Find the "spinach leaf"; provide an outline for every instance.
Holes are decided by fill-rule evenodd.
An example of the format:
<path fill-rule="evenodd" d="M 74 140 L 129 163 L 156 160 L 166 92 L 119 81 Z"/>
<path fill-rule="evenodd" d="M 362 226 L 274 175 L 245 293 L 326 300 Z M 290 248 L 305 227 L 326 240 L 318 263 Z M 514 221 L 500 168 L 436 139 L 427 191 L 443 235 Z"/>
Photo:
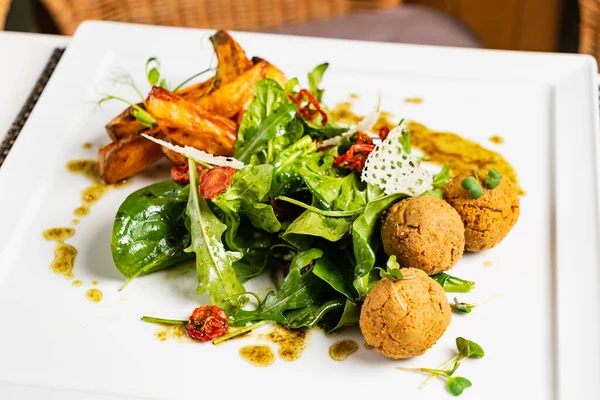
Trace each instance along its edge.
<path fill-rule="evenodd" d="M 361 304 L 353 302 L 350 300 L 346 300 L 341 318 L 337 324 L 332 330 L 336 330 L 346 326 L 355 325 L 359 323 L 361 307 Z"/>
<path fill-rule="evenodd" d="M 200 197 L 197 189 L 198 185 L 198 179 L 195 161 L 189 160 L 190 182 L 191 189 L 187 206 L 187 216 L 186 225 L 191 234 L 191 245 L 184 251 L 196 253 L 196 264 L 198 284 L 197 293 L 201 294 L 209 290 L 211 303 L 220 307 L 228 314 L 234 312 L 245 303 L 246 298 L 239 296 L 246 291 L 242 284 L 238 281 L 232 264 L 243 256 L 238 252 L 227 251 L 221 241 L 221 237 L 227 228 L 213 213 L 204 199 Z"/>
<path fill-rule="evenodd" d="M 314 274 L 329 284 L 333 289 L 347 297 L 349 299 L 356 299 L 357 295 L 356 291 L 352 285 L 353 274 L 351 266 L 344 263 L 343 260 L 338 260 L 334 265 L 328 257 L 321 257 L 317 259 L 312 271 Z"/>
<path fill-rule="evenodd" d="M 326 139 L 334 137 L 342 134 L 348 131 L 350 129 L 347 127 L 339 127 L 335 122 L 330 119 L 328 119 L 327 123 L 323 126 L 322 124 L 318 124 L 303 120 L 305 133 L 309 135 L 314 138 L 321 139 Z"/>
<path fill-rule="evenodd" d="M 114 221 L 111 242 L 112 257 L 117 268 L 126 278 L 132 279 L 136 276 L 146 274 L 173 266 L 193 258 L 193 255 L 184 252 L 190 241 L 190 235 L 185 226 L 185 209 L 189 191 L 189 187 L 180 185 L 172 181 L 167 181 L 145 187 L 129 195 L 119 208 Z"/>
<path fill-rule="evenodd" d="M 287 326 L 295 329 L 305 327 L 311 328 L 317 325 L 323 318 L 327 314 L 333 311 L 341 309 L 344 307 L 345 301 L 341 299 L 332 299 L 320 305 L 312 305 L 301 309 L 290 311 L 285 313 L 285 317 L 287 321 Z"/>
<path fill-rule="evenodd" d="M 288 325 L 289 321 L 284 314 L 286 311 L 299 309 L 318 304 L 319 297 L 322 287 L 321 280 L 310 271 L 303 274 L 301 272 L 301 268 L 295 267 L 291 267 L 289 273 L 284 280 L 281 286 L 277 292 L 271 291 L 258 309 L 250 311 L 246 310 L 240 310 L 229 318 L 230 324 L 234 326 L 244 325 L 247 323 L 262 320 L 269 320 Z M 301 265 L 305 262 L 299 259 L 305 259 L 306 255 L 300 251 L 296 256 L 292 262 L 293 266 Z"/>
<path fill-rule="evenodd" d="M 324 90 L 320 89 L 319 88 L 323 75 L 327 69 L 329 65 L 328 63 L 324 63 L 317 66 L 308 74 L 309 90 L 310 92 L 315 98 L 318 102 L 321 102 Z"/>
<path fill-rule="evenodd" d="M 269 79 L 263 79 L 255 85 L 254 90 L 255 98 L 244 115 L 238 131 L 238 138 L 236 142 L 235 157 L 244 163 L 248 163 L 252 156 L 262 151 L 268 141 L 273 139 L 285 133 L 284 127 L 293 119 L 296 113 L 296 105 L 288 99 L 284 90 L 276 81 Z"/>
<path fill-rule="evenodd" d="M 356 219 L 353 224 L 352 229 L 353 248 L 356 261 L 356 265 L 354 275 L 354 286 L 357 290 L 361 300 L 368 294 L 369 273 L 375 265 L 376 255 L 376 251 L 381 243 L 381 238 L 378 231 L 381 213 L 398 200 L 409 196 L 399 193 L 381 197 L 368 203 L 363 214 Z"/>
<path fill-rule="evenodd" d="M 244 282 L 260 274 L 269 266 L 268 261 L 272 246 L 270 238 L 265 234 L 253 228 L 246 222 L 242 222 L 239 228 L 234 244 L 236 248 L 229 247 L 229 249 L 240 251 L 243 255 L 242 259 L 234 262 L 233 266 L 237 277 L 240 282 Z"/>
<path fill-rule="evenodd" d="M 321 215 L 311 211 L 307 210 L 291 223 L 282 236 L 284 240 L 300 249 L 306 249 L 311 246 L 315 238 L 323 238 L 329 241 L 334 242 L 338 241 L 349 231 L 352 226 L 353 221 L 353 217 L 329 217 Z"/>

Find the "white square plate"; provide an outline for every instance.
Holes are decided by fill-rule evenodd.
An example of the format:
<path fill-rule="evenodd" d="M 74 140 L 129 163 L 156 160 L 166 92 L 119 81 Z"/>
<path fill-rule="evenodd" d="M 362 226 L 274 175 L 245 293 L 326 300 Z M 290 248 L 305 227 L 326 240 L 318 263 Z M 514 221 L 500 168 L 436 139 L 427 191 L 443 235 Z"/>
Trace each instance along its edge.
<path fill-rule="evenodd" d="M 477 282 L 477 290 L 460 298 L 476 301 L 499 295 L 498 299 L 465 316 L 455 316 L 446 334 L 426 355 L 400 364 L 363 348 L 342 363 L 329 359 L 327 349 L 338 337 L 361 337 L 351 330 L 331 339 L 313 331 L 308 348 L 298 361 L 287 363 L 279 359 L 269 368 L 256 368 L 236 355 L 240 346 L 261 341 L 256 336 L 215 347 L 209 344 L 161 342 L 154 337 L 156 326 L 138 321 L 145 314 L 184 319 L 195 306 L 208 300 L 194 295 L 194 277 L 160 273 L 136 279 L 122 293 L 117 291 L 124 281 L 113 265 L 109 246 L 112 221 L 118 206 L 131 191 L 167 176 L 165 168 L 133 178 L 133 184 L 111 192 L 83 219 L 70 243 L 79 249 L 74 274 L 84 285 L 78 288 L 49 270 L 55 246 L 40 236 L 46 228 L 69 225 L 81 190 L 89 184 L 85 177 L 69 174 L 64 167 L 69 159 L 94 158 L 97 146 L 108 142 L 103 125 L 124 107 L 110 103 L 101 111 L 94 106 L 115 67 L 130 71 L 137 82 L 144 82 L 143 65 L 148 56 L 160 57 L 163 74 L 176 82 L 206 67 L 213 52 L 206 39 L 210 31 L 89 22 L 80 27 L 0 172 L 0 398 L 88 399 L 140 397 L 147 398 L 267 398 L 271 397 L 300 398 L 449 398 L 440 380 L 419 391 L 424 376 L 395 370 L 396 365 L 435 367 L 451 355 L 457 335 L 479 342 L 487 352 L 482 360 L 467 360 L 459 371 L 474 384 L 463 394 L 464 399 L 585 399 L 600 398 L 600 269 L 597 189 L 598 103 L 595 81 L 596 63 L 587 56 L 489 51 L 315 39 L 248 33 L 233 33 L 248 55 L 262 56 L 291 76 L 304 77 L 311 68 L 324 61 L 331 62 L 324 81 L 326 103 L 332 105 L 358 92 L 357 112 L 369 111 L 381 90 L 384 109 L 439 130 L 453 131 L 493 148 L 488 138 L 497 133 L 505 138 L 505 144 L 496 148 L 515 166 L 526 194 L 521 200 L 521 218 L 506 240 L 489 252 L 466 255 L 451 273 Z M 105 298 L 98 304 L 85 300 L 84 293 L 95 279 Z M 423 104 L 406 104 L 406 97 L 423 97 Z M 117 87 L 110 92 L 133 98 L 127 90 Z M 93 150 L 82 149 L 83 142 L 93 142 Z M 492 260 L 494 267 L 483 267 L 484 260 Z"/>

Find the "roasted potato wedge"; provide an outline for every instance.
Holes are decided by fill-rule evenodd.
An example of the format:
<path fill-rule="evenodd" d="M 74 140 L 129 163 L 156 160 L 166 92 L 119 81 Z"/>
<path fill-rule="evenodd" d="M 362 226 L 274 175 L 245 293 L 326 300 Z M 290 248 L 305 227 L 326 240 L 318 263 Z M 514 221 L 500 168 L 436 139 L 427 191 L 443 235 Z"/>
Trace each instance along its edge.
<path fill-rule="evenodd" d="M 146 109 L 157 122 L 162 131 L 173 140 L 184 145 L 188 145 L 215 155 L 231 156 L 234 151 L 234 146 L 237 136 L 237 124 L 229 119 L 212 113 L 199 106 L 188 101 L 159 87 L 154 87 L 145 101 Z"/>
<path fill-rule="evenodd" d="M 213 89 L 212 83 L 214 76 L 202 82 L 197 83 L 187 87 L 182 88 L 175 92 L 179 96 L 190 102 L 196 102 L 204 97 Z"/>
<path fill-rule="evenodd" d="M 220 30 L 210 38 L 213 45 L 218 62 L 218 69 L 215 78 L 215 87 L 218 88 L 231 82 L 244 72 L 253 66 L 253 62 L 247 58 L 244 51 L 241 47 L 226 31 Z"/>
<path fill-rule="evenodd" d="M 265 77 L 269 65 L 265 60 L 240 75 L 236 79 L 214 91 L 197 102 L 198 105 L 210 112 L 228 118 L 233 118 L 253 97 L 253 89 L 257 82 Z"/>
<path fill-rule="evenodd" d="M 133 135 L 124 137 L 101 148 L 98 155 L 98 166 L 100 176 L 104 183 L 109 184 L 115 183 L 132 176 L 140 172 L 147 167 L 164 157 L 161 147 L 140 135 Z M 159 138 L 164 136 L 160 128 L 156 127 L 147 131 L 146 134 Z"/>
<path fill-rule="evenodd" d="M 107 133 L 113 141 L 117 141 L 127 136 L 138 135 L 142 132 L 148 129 L 148 128 L 136 120 L 131 113 L 133 109 L 132 107 L 128 107 L 120 114 L 108 123 L 105 127 Z M 141 106 L 143 104 L 137 104 Z"/>
<path fill-rule="evenodd" d="M 166 157 L 176 165 L 188 165 L 188 159 L 184 156 L 165 147 L 162 147 L 162 150 Z M 161 139 L 167 142 L 176 145 L 182 145 L 176 142 L 166 135 Z"/>

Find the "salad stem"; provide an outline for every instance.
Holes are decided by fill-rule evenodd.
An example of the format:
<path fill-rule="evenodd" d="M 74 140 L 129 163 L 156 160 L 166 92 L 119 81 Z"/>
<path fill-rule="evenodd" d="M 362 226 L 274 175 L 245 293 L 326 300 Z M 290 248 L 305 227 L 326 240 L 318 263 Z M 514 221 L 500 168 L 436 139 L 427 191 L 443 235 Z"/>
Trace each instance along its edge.
<path fill-rule="evenodd" d="M 142 321 L 152 323 L 168 325 L 180 325 L 184 326 L 186 325 L 188 321 L 184 320 L 177 320 L 165 319 L 147 316 L 143 316 L 141 319 Z"/>
<path fill-rule="evenodd" d="M 181 88 L 192 80 L 214 69 L 215 68 L 208 68 L 188 78 L 181 83 L 172 90 L 172 92 L 175 92 Z"/>
<path fill-rule="evenodd" d="M 304 203 L 295 199 L 285 196 L 279 196 L 275 199 L 283 201 L 299 206 L 307 210 L 321 215 L 329 217 L 350 217 L 360 213 L 363 209 L 340 211 L 332 211 L 322 210 L 318 208 Z"/>
<path fill-rule="evenodd" d="M 263 320 L 248 326 L 243 327 L 239 329 L 237 329 L 222 336 L 213 340 L 213 344 L 216 345 L 240 335 L 255 329 L 269 322 L 268 320 Z"/>

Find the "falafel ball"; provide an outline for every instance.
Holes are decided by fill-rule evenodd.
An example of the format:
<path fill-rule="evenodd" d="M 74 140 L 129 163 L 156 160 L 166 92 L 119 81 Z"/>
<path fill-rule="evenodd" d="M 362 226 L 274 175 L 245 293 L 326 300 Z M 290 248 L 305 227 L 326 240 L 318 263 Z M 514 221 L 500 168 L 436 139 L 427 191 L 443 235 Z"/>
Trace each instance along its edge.
<path fill-rule="evenodd" d="M 493 189 L 488 189 L 482 176 L 486 175 L 488 171 L 479 171 L 478 175 L 483 191 L 482 195 L 477 199 L 472 198 L 470 192 L 462 187 L 462 181 L 469 176 L 475 176 L 474 172 L 460 175 L 454 178 L 443 187 L 444 198 L 458 213 L 464 223 L 466 250 L 474 252 L 490 249 L 502 241 L 517 221 L 520 214 L 520 202 L 515 185 L 507 177 L 502 177 L 498 186 Z"/>
<path fill-rule="evenodd" d="M 395 255 L 399 264 L 403 268 L 418 268 L 430 275 L 436 274 L 448 270 L 454 266 L 462 255 L 465 247 L 464 226 L 458 213 L 449 204 L 442 200 L 431 196 L 423 196 L 404 199 L 396 204 L 384 213 L 381 231 L 384 250 L 388 256 Z"/>
<path fill-rule="evenodd" d="M 365 339 L 366 343 L 376 348 L 379 353 L 394 359 L 404 359 L 422 355 L 428 349 L 433 346 L 446 330 L 451 320 L 451 309 L 444 291 L 440 285 L 421 270 L 412 268 L 402 269 L 404 278 L 394 282 L 386 278 L 381 279 L 367 296 L 361 310 L 359 325 Z"/>

